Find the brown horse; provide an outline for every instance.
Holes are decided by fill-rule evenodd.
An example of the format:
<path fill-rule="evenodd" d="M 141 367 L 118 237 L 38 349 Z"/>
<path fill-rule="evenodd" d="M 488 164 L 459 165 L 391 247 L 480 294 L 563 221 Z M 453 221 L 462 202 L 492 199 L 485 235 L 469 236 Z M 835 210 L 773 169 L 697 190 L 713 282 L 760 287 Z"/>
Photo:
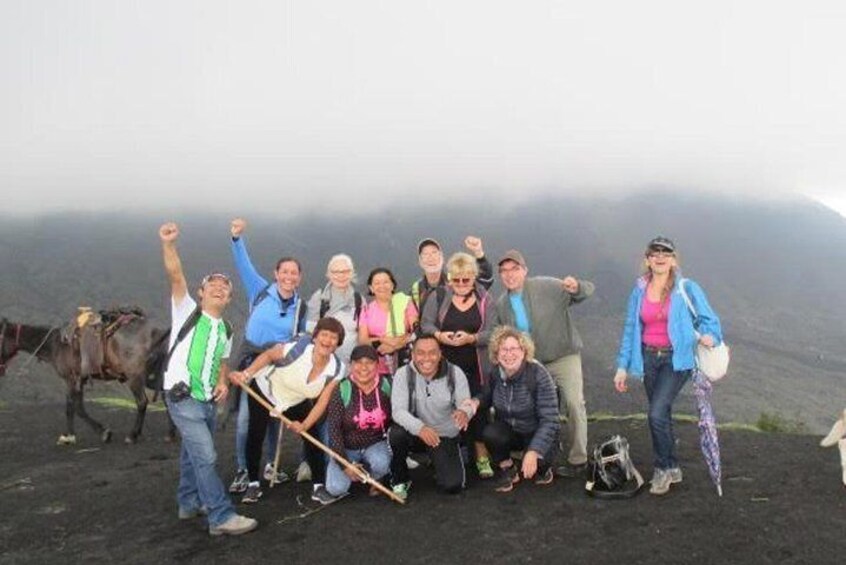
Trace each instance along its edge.
<path fill-rule="evenodd" d="M 0 376 L 5 374 L 7 363 L 20 351 L 28 352 L 39 360 L 51 364 L 57 373 L 67 383 L 66 407 L 67 433 L 59 437 L 59 444 L 75 444 L 74 417 L 76 413 L 97 432 L 104 443 L 110 441 L 112 431 L 87 414 L 84 404 L 84 386 L 89 377 L 104 380 L 116 380 L 126 383 L 132 392 L 137 408 L 135 423 L 125 442 L 134 443 L 141 434 L 148 402 L 145 387 L 148 372 L 148 357 L 153 347 L 160 347 L 163 330 L 155 329 L 144 316 L 124 314 L 125 318 L 117 320 L 114 330 L 105 338 L 103 346 L 103 367 L 99 374 L 80 375 L 80 356 L 71 344 L 62 339 L 60 328 L 15 323 L 2 319 L 0 338 Z"/>

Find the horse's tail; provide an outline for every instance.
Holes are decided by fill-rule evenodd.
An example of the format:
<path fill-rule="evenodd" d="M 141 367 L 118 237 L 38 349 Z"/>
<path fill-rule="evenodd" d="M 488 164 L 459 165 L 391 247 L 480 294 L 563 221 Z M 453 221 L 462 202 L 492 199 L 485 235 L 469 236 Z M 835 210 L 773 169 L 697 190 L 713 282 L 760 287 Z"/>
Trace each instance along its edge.
<path fill-rule="evenodd" d="M 157 400 L 158 392 L 162 390 L 163 380 L 165 370 L 169 351 L 168 347 L 169 343 L 170 330 L 153 329 L 153 342 L 146 361 L 146 387 L 154 391 L 154 401 Z"/>

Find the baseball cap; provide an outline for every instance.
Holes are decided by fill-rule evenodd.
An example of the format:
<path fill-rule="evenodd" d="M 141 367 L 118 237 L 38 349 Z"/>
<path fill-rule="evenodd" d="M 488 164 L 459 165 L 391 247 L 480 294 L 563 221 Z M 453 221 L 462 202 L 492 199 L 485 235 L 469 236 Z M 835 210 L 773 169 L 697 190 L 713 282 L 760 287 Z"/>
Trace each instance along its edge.
<path fill-rule="evenodd" d="M 377 362 L 379 358 L 378 353 L 371 345 L 357 345 L 352 351 L 350 357 L 350 361 L 355 361 L 364 358 L 370 359 Z"/>
<path fill-rule="evenodd" d="M 422 251 L 423 247 L 430 245 L 434 245 L 440 252 L 442 248 L 439 243 L 435 239 L 429 238 L 425 238 L 419 242 L 417 247 L 419 256 Z"/>
<path fill-rule="evenodd" d="M 206 284 L 214 280 L 221 280 L 225 282 L 231 289 L 232 286 L 232 282 L 229 276 L 223 273 L 213 272 L 203 277 L 200 287 L 205 287 Z"/>
<path fill-rule="evenodd" d="M 666 237 L 659 235 L 651 240 L 648 245 L 646 249 L 657 249 L 662 248 L 674 252 L 676 251 L 675 245 L 673 241 Z"/>
<path fill-rule="evenodd" d="M 498 266 L 507 261 L 513 261 L 525 269 L 527 265 L 523 256 L 519 251 L 513 249 L 508 251 L 502 256 L 500 258 L 497 263 Z"/>

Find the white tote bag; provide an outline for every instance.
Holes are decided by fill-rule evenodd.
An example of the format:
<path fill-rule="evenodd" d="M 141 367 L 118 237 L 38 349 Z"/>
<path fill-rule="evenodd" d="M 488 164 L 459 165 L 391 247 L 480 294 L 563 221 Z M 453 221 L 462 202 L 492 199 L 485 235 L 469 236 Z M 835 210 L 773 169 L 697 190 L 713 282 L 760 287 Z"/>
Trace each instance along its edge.
<path fill-rule="evenodd" d="M 719 345 L 708 347 L 698 342 L 695 358 L 698 370 L 703 374 L 711 381 L 717 381 L 723 378 L 727 373 L 730 357 L 730 349 L 723 340 Z M 682 295 L 695 321 L 697 317 L 697 313 L 689 297 L 686 292 L 684 284 L 687 279 L 681 279 L 679 286 Z M 700 332 L 696 332 L 697 339 L 701 336 Z"/>

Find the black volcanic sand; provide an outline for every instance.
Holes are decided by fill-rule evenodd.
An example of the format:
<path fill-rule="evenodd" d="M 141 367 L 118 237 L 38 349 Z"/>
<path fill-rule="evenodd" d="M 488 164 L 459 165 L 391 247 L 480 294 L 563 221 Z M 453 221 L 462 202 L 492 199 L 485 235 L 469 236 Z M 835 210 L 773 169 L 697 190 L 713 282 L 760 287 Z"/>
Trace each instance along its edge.
<path fill-rule="evenodd" d="M 644 493 L 630 501 L 598 501 L 583 494 L 583 482 L 559 479 L 545 488 L 522 482 L 509 494 L 493 493 L 489 484 L 472 479 L 466 493 L 452 497 L 438 494 L 427 471 L 413 471 L 414 485 L 409 503 L 403 507 L 382 498 L 369 498 L 363 491 L 302 518 L 296 498 L 307 498 L 308 485 L 287 483 L 267 490 L 259 504 L 237 508 L 261 521 L 258 531 L 236 538 L 210 538 L 202 520 L 177 521 L 175 498 L 178 469 L 178 445 L 163 443 L 164 414 L 150 413 L 144 439 L 135 446 L 124 445 L 119 437 L 131 426 L 132 412 L 91 405 L 90 412 L 115 427 L 115 443 L 101 445 L 93 433 L 79 424 L 79 445 L 61 448 L 53 444 L 64 423 L 62 405 L 4 408 L 0 415 L 0 563 L 140 563 L 199 562 L 266 563 L 273 559 L 290 563 L 415 563 L 562 562 L 585 563 L 839 563 L 843 561 L 846 499 L 836 450 L 817 447 L 818 437 L 723 431 L 724 496 L 718 499 L 700 455 L 695 425 L 679 424 L 680 455 L 685 473 L 685 481 L 660 498 Z M 591 423 L 591 440 L 618 431 L 629 437 L 637 466 L 647 477 L 651 475 L 649 437 L 643 421 Z M 231 427 L 218 433 L 220 468 L 227 484 L 232 472 L 233 433 Z M 290 471 L 297 447 L 286 439 L 285 456 Z"/>

